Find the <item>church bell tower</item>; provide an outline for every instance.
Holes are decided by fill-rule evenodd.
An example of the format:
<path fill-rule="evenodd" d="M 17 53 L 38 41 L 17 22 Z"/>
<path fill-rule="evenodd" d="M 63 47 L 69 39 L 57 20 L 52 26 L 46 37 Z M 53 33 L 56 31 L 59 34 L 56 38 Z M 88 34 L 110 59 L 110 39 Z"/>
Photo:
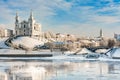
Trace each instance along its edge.
<path fill-rule="evenodd" d="M 19 28 L 19 17 L 17 12 L 16 11 L 15 23 L 15 34 L 18 35 L 19 34 L 19 30 L 18 32 Z"/>
<path fill-rule="evenodd" d="M 101 28 L 100 30 L 100 35 L 101 39 L 103 37 L 103 33 Z"/>

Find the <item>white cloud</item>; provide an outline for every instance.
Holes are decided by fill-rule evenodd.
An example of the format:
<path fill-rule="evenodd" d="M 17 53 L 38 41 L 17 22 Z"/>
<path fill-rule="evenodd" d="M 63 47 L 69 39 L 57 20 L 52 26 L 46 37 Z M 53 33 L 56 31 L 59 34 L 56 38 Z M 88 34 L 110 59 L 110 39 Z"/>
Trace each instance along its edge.
<path fill-rule="evenodd" d="M 34 13 L 34 17 L 35 16 L 37 20 L 41 20 L 46 18 L 47 20 L 47 17 L 51 16 L 56 15 L 56 10 L 59 9 L 65 10 L 69 10 L 71 6 L 71 4 L 63 0 L 18 0 L 14 1 L 9 1 L 6 3 L 5 3 L 2 1 L 0 1 L 0 8 L 1 12 L 0 13 L 0 17 L 4 22 L 4 24 L 9 25 L 6 27 L 11 28 L 11 25 L 13 30 L 14 26 L 14 20 L 16 11 L 18 11 L 21 19 L 25 19 L 29 17 L 30 10 L 32 9 Z"/>
<path fill-rule="evenodd" d="M 96 22 L 102 24 L 100 23 L 107 24 L 111 24 L 115 23 L 113 24 L 120 22 L 120 19 L 118 17 L 110 16 L 95 16 L 91 18 L 91 19 L 92 22 Z"/>
<path fill-rule="evenodd" d="M 69 9 L 71 6 L 71 4 L 63 0 L 21 0 L 19 1 L 13 1 L 9 2 L 9 6 L 10 5 L 14 8 L 18 8 L 18 9 L 20 12 L 22 7 L 24 9 L 22 11 L 26 12 L 26 10 L 29 11 L 32 9 L 34 11 L 38 12 L 42 18 L 43 17 L 57 14 L 55 12 L 56 9 L 69 10 Z"/>
<path fill-rule="evenodd" d="M 117 5 L 113 7 L 105 7 L 98 9 L 100 8 L 96 9 L 92 8 L 94 7 L 88 6 L 84 6 L 80 7 L 82 6 L 77 7 L 77 11 L 76 9 L 77 13 L 76 11 L 77 15 L 72 13 L 72 14 L 76 16 L 80 19 L 85 21 L 85 23 L 89 23 L 97 25 L 96 24 L 96 23 L 99 24 L 97 23 L 101 24 L 101 23 L 106 25 L 111 24 L 115 24 L 119 22 L 120 22 L 120 6 L 117 6 Z M 112 11 L 107 13 L 109 14 L 105 13 L 107 14 L 102 13 L 104 14 L 101 13 L 101 14 L 98 12 L 106 12 L 107 11 Z"/>

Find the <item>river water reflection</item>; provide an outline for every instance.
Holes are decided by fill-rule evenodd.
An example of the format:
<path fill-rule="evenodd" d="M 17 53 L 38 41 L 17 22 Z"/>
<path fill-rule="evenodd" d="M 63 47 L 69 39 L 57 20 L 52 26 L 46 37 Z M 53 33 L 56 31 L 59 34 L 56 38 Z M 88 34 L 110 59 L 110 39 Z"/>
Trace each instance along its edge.
<path fill-rule="evenodd" d="M 78 80 L 120 80 L 120 62 L 110 62 L 92 61 L 81 61 L 77 62 L 61 61 L 0 61 L 0 80 L 75 80 L 73 79 Z"/>

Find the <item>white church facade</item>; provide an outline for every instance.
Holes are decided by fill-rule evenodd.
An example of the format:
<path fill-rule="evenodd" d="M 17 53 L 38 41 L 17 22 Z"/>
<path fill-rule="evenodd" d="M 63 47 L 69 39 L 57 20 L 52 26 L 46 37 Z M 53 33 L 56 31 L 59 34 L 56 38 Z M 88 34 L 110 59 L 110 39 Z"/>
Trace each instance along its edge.
<path fill-rule="evenodd" d="M 37 23 L 36 22 L 33 16 L 33 14 L 31 11 L 30 16 L 27 21 L 24 20 L 20 22 L 18 14 L 16 12 L 15 23 L 15 35 L 17 36 L 21 35 L 22 36 L 39 36 L 41 33 L 41 25 Z"/>

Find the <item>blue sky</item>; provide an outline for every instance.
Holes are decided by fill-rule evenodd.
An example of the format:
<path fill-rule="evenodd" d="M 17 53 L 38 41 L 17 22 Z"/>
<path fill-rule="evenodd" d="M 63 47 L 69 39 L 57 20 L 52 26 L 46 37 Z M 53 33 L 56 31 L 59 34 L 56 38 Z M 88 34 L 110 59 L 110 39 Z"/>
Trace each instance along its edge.
<path fill-rule="evenodd" d="M 91 37 L 98 36 L 99 34 L 99 30 L 102 29 L 103 29 L 104 36 L 109 37 L 113 37 L 113 34 L 116 33 L 120 33 L 120 0 L 0 0 L 0 25 L 5 27 L 7 28 L 14 29 L 14 22 L 16 11 L 18 11 L 20 19 L 21 20 L 26 20 L 28 19 L 30 14 L 30 10 L 32 9 L 34 14 L 34 19 L 35 17 L 36 21 L 42 25 L 42 29 L 44 32 L 47 31 L 51 31 L 57 33 L 57 32 L 64 33 L 68 33 L 77 35 L 82 36 L 93 36 Z"/>

